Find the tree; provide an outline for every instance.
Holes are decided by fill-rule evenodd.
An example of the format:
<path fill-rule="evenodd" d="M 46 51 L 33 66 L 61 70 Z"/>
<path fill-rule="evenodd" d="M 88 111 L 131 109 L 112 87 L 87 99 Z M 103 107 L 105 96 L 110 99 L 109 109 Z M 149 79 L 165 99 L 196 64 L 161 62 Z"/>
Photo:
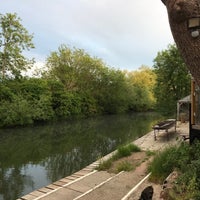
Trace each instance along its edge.
<path fill-rule="evenodd" d="M 18 18 L 16 14 L 12 14 L 8 13 L 4 15 L 0 14 L 0 79 L 4 79 L 7 77 L 12 77 L 16 78 L 21 76 L 21 72 L 24 70 L 25 71 L 30 67 L 31 61 L 25 58 L 22 54 L 24 50 L 29 50 L 30 48 L 34 48 L 32 41 L 33 36 L 28 33 L 28 32 L 23 26 L 20 22 L 21 20 L 22 19 Z"/>
<path fill-rule="evenodd" d="M 124 112 L 128 110 L 129 96 L 128 86 L 127 81 L 125 75 L 122 71 L 113 69 L 108 69 L 107 67 L 107 71 L 105 68 L 104 72 L 101 77 L 101 81 L 100 85 L 101 85 L 97 98 L 99 105 L 103 108 L 103 112 L 105 113 L 112 114 Z"/>
<path fill-rule="evenodd" d="M 143 66 L 139 68 L 139 70 L 127 73 L 128 81 L 130 86 L 129 91 L 129 92 L 131 96 L 130 109 L 138 111 L 144 111 L 149 110 L 154 108 L 155 104 L 155 99 L 153 91 L 153 89 L 155 85 L 156 80 L 156 76 L 152 69 L 146 66 Z"/>
<path fill-rule="evenodd" d="M 127 91 L 125 75 L 119 70 L 112 69 L 107 67 L 102 61 L 102 60 L 91 56 L 81 49 L 77 49 L 75 48 L 71 49 L 64 45 L 60 45 L 57 52 L 52 52 L 50 56 L 48 57 L 47 62 L 48 71 L 44 75 L 49 78 L 60 81 L 64 86 L 66 91 L 74 94 L 78 94 L 80 98 L 82 109 L 82 113 L 86 114 L 86 113 L 90 114 L 100 112 L 110 113 L 114 113 L 121 112 L 127 110 L 127 103 L 126 98 L 128 93 Z M 65 108 L 68 103 L 64 102 L 67 104 L 62 104 Z"/>
<path fill-rule="evenodd" d="M 199 87 L 200 85 L 200 69 L 199 65 L 200 61 L 200 38 L 199 29 L 200 25 L 199 16 L 200 12 L 199 11 L 199 1 L 195 0 L 162 0 L 162 1 L 166 6 L 168 13 L 171 29 L 173 36 L 178 48 L 180 51 L 187 66 L 198 85 Z"/>
<path fill-rule="evenodd" d="M 157 79 L 155 87 L 155 95 L 157 99 L 157 105 L 158 109 L 166 113 L 167 114 L 174 113 L 176 109 L 176 102 L 181 98 L 189 94 L 190 92 L 190 75 L 186 66 L 176 46 L 174 45 L 169 45 L 167 49 L 161 52 L 158 52 L 157 56 L 154 60 L 154 71 L 157 75 Z"/>
<path fill-rule="evenodd" d="M 48 71 L 46 74 L 47 76 L 57 80 L 61 81 L 65 88 L 72 91 L 78 91 L 82 90 L 87 91 L 95 90 L 94 86 L 96 85 L 96 81 L 98 81 L 101 75 L 100 74 L 105 66 L 104 66 L 103 62 L 99 59 L 91 57 L 91 56 L 84 51 L 85 50 L 75 48 L 71 49 L 69 48 L 65 45 L 61 45 L 58 49 L 58 51 L 56 52 L 52 52 L 50 56 L 48 57 L 47 62 Z"/>

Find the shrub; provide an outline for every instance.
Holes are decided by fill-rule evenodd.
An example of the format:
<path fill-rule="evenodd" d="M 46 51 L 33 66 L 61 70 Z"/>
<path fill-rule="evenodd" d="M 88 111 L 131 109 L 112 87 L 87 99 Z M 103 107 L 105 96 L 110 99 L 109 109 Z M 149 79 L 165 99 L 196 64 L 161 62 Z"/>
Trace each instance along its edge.
<path fill-rule="evenodd" d="M 100 162 L 99 166 L 96 168 L 96 169 L 100 171 L 103 170 L 101 171 L 109 169 L 111 166 L 113 161 L 112 157 L 111 159 L 109 159 L 105 161 Z"/>
<path fill-rule="evenodd" d="M 30 105 L 26 100 L 21 97 L 15 97 L 12 102 L 2 101 L 0 103 L 0 126 L 12 126 L 28 124 L 34 123 L 33 122 L 30 110 Z"/>
<path fill-rule="evenodd" d="M 116 156 L 118 158 L 129 156 L 130 156 L 132 152 L 140 152 L 141 150 L 139 147 L 133 144 L 128 144 L 130 145 L 120 147 L 118 148 Z"/>
<path fill-rule="evenodd" d="M 127 161 L 122 161 L 124 162 L 120 162 L 117 167 L 117 171 L 119 172 L 122 171 L 129 171 L 133 170 L 133 165 Z"/>
<path fill-rule="evenodd" d="M 200 142 L 197 142 L 191 145 L 184 143 L 177 147 L 171 147 L 166 149 L 162 152 L 158 153 L 155 157 L 150 166 L 149 169 L 152 173 L 151 178 L 160 182 L 164 180 L 172 171 L 176 169 L 180 174 L 177 180 L 177 184 L 174 185 L 174 191 L 170 195 L 172 196 L 172 200 L 174 195 L 178 199 L 185 200 L 189 199 L 193 199 L 197 200 L 200 199 L 200 156 L 199 158 L 200 152 Z"/>

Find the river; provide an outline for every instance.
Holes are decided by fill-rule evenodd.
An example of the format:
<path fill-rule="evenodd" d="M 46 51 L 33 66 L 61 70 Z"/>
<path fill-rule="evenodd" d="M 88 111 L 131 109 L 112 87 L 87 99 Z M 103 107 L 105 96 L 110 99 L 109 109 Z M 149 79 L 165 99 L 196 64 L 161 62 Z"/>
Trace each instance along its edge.
<path fill-rule="evenodd" d="M 0 200 L 14 200 L 36 189 L 40 188 L 81 169 L 103 156 L 115 150 L 118 146 L 126 144 L 132 141 L 150 131 L 153 124 L 159 120 L 160 116 L 154 113 L 133 113 L 130 114 L 102 116 L 88 119 L 80 119 L 57 122 L 20 128 L 4 129 L 0 129 Z"/>

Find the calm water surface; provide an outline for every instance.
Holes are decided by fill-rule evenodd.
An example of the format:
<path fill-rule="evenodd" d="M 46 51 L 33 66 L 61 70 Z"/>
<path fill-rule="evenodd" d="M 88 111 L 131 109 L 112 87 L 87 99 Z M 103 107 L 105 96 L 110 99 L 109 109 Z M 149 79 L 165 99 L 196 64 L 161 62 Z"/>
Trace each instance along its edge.
<path fill-rule="evenodd" d="M 123 145 L 132 141 L 150 131 L 153 124 L 159 120 L 160 116 L 152 113 L 138 114 L 132 114 L 97 117 L 90 119 L 82 119 L 35 126 L 23 128 L 0 130 L 0 200 L 14 200 L 34 190 L 47 185 L 76 171 L 77 171 L 91 163 L 101 156 L 105 155 L 116 149 L 119 145 Z"/>

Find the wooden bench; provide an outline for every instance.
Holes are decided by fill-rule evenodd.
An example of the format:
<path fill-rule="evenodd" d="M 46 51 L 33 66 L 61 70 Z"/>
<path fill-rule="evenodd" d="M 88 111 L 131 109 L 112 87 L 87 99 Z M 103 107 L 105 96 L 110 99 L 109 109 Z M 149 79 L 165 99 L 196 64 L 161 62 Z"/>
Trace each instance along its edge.
<path fill-rule="evenodd" d="M 175 133 L 176 131 L 176 119 L 168 119 L 164 121 L 162 121 L 158 123 L 152 127 L 154 131 L 154 137 L 155 141 L 157 139 L 156 136 L 156 131 L 158 134 L 160 130 L 165 130 L 168 135 L 168 130 L 172 127 L 174 126 L 175 128 Z"/>

